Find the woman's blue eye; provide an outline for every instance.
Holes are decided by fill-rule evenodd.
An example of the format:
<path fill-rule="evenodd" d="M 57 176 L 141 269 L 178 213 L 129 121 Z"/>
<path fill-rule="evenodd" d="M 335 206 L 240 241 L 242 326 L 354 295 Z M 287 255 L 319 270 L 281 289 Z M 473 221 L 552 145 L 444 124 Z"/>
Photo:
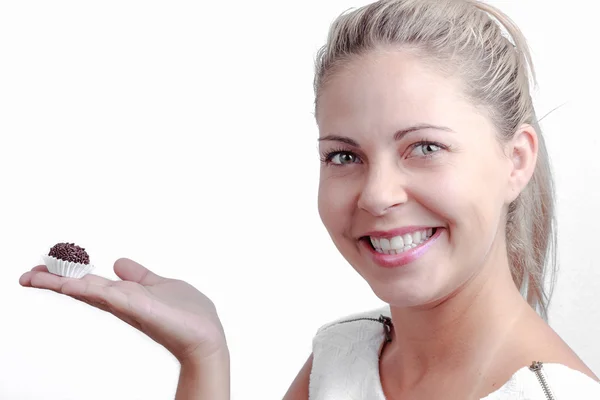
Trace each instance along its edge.
<path fill-rule="evenodd" d="M 440 150 L 441 150 L 441 147 L 433 143 L 421 143 L 416 145 L 413 149 L 413 153 L 415 152 L 417 153 L 413 155 L 420 156 L 427 156 Z"/>
<path fill-rule="evenodd" d="M 358 157 L 352 153 L 348 152 L 336 152 L 338 153 L 334 153 L 329 157 L 332 164 L 341 165 L 356 163 L 358 159 Z"/>

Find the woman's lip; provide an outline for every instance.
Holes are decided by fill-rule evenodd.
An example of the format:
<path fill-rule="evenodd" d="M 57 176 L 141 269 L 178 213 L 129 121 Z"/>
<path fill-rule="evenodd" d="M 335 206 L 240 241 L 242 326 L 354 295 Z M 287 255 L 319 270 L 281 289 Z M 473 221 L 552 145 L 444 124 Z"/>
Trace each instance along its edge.
<path fill-rule="evenodd" d="M 385 231 L 381 230 L 373 231 L 366 233 L 360 236 L 363 237 L 388 238 L 404 235 L 408 233 L 412 233 L 429 229 L 435 229 L 439 227 L 433 226 L 407 226 L 403 227 Z"/>
<path fill-rule="evenodd" d="M 360 240 L 362 248 L 367 250 L 372 260 L 378 265 L 385 268 L 394 268 L 406 265 L 418 259 L 423 256 L 440 236 L 444 230 L 443 228 L 436 228 L 436 233 L 426 241 L 418 246 L 414 248 L 395 255 L 391 255 L 379 253 L 371 246 L 368 239 Z"/>

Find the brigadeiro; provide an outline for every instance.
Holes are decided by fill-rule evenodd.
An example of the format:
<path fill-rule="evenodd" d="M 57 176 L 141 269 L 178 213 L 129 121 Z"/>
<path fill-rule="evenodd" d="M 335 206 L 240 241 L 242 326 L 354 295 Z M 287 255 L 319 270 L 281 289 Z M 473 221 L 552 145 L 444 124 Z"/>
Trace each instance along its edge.
<path fill-rule="evenodd" d="M 47 255 L 42 256 L 44 262 L 47 267 L 49 272 L 60 276 L 74 278 L 81 278 L 93 270 L 94 266 L 90 264 L 90 259 L 88 254 L 85 249 L 73 243 L 58 243 L 51 248 Z"/>

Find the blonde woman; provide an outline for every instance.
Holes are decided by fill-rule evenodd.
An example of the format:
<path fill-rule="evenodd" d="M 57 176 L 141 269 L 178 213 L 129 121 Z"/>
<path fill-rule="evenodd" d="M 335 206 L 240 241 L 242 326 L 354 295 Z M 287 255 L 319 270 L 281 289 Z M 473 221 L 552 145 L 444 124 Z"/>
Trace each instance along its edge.
<path fill-rule="evenodd" d="M 526 41 L 517 27 L 500 10 L 472 0 L 383 0 L 341 15 L 332 25 L 327 42 L 318 54 L 315 79 L 316 111 L 322 165 L 319 194 L 319 213 L 337 249 L 389 307 L 340 319 L 318 330 L 310 357 L 285 396 L 286 400 L 399 399 L 599 399 L 598 379 L 546 323 L 549 293 L 544 284 L 554 272 L 554 199 L 549 160 L 531 98 L 532 64 Z M 174 353 L 182 365 L 178 399 L 225 399 L 229 397 L 228 352 L 220 322 L 210 301 L 186 283 L 159 277 L 132 261 L 119 259 L 114 269 L 124 281 L 114 282 L 92 276 L 77 281 L 51 276 L 40 266 L 20 278 L 23 285 L 55 290 L 104 308 L 143 331 Z"/>

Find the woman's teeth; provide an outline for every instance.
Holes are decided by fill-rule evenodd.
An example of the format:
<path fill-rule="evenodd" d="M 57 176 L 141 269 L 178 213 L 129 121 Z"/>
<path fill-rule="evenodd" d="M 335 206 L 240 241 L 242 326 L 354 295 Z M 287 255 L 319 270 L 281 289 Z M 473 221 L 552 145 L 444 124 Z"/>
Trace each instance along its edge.
<path fill-rule="evenodd" d="M 371 244 L 378 253 L 393 255 L 398 254 L 416 247 L 430 238 L 434 232 L 433 228 L 427 229 L 389 238 L 381 238 L 369 237 Z"/>

